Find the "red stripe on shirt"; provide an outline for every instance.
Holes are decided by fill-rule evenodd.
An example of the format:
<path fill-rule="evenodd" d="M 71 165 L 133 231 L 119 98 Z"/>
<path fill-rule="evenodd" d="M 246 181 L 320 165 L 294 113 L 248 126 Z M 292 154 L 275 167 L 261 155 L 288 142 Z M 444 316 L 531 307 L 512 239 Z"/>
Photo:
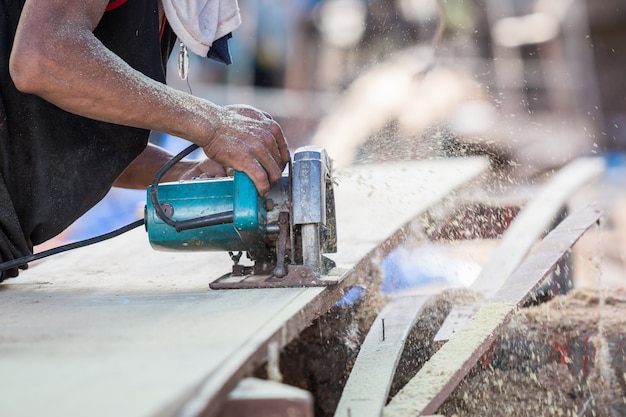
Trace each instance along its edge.
<path fill-rule="evenodd" d="M 107 6 L 105 10 L 107 12 L 112 10 L 124 4 L 128 0 L 112 0 Z"/>
<path fill-rule="evenodd" d="M 161 22 L 160 31 L 160 37 L 162 40 L 162 38 L 167 21 L 165 14 L 164 14 Z"/>

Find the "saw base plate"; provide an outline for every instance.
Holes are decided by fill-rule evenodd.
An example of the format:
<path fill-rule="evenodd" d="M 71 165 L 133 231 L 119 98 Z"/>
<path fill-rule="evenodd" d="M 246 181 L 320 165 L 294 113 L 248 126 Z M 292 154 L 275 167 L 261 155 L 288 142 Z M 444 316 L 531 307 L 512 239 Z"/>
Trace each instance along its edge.
<path fill-rule="evenodd" d="M 348 270 L 340 268 L 333 268 L 325 275 L 319 276 L 306 266 L 292 264 L 288 266 L 288 274 L 282 278 L 278 278 L 270 274 L 258 274 L 236 275 L 229 273 L 217 279 L 209 284 L 210 289 L 241 289 L 264 288 L 303 287 L 315 287 L 336 285 L 342 281 Z"/>

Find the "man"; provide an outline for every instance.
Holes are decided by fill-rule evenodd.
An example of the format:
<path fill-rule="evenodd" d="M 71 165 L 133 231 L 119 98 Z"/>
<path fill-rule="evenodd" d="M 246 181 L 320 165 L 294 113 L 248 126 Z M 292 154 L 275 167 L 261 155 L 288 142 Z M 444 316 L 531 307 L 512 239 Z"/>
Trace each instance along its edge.
<path fill-rule="evenodd" d="M 263 112 L 247 106 L 221 106 L 165 86 L 165 65 L 178 34 L 172 31 L 160 0 L 0 0 L 0 263 L 31 254 L 33 246 L 46 241 L 62 231 L 103 197 L 112 185 L 130 188 L 146 188 L 158 170 L 172 155 L 147 143 L 149 131 L 155 130 L 184 138 L 201 146 L 209 159 L 201 162 L 179 163 L 163 180 L 172 180 L 205 174 L 222 176 L 226 167 L 246 172 L 263 196 L 277 182 L 289 160 L 289 151 L 280 126 Z M 189 3 L 186 19 L 195 10 L 237 10 L 236 0 L 164 0 L 170 9 Z M 216 31 L 199 40 L 208 49 L 218 40 L 225 49 L 224 38 L 212 39 L 224 21 L 233 23 L 233 16 L 217 16 Z M 16 269 L 4 271 L 0 279 L 18 275 Z M 185 17 L 174 26 L 187 26 Z"/>

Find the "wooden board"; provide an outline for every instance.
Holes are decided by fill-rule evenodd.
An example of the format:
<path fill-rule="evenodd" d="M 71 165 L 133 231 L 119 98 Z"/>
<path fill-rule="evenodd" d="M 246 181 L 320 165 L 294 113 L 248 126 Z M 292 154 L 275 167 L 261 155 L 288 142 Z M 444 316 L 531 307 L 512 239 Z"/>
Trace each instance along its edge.
<path fill-rule="evenodd" d="M 335 417 L 379 417 L 387 401 L 393 378 L 407 339 L 411 330 L 415 324 L 424 305 L 430 297 L 426 295 L 398 297 L 389 302 L 378 315 L 360 348 L 359 353 L 343 391 L 337 408 L 335 412 Z"/>
<path fill-rule="evenodd" d="M 486 170 L 489 164 L 483 158 L 472 158 L 360 166 L 337 173 L 336 198 L 339 252 L 331 257 L 349 271 L 341 287 L 210 291 L 207 283 L 231 269 L 226 253 L 174 253 L 153 251 L 149 246 L 145 232 L 138 229 L 109 241 L 49 258 L 24 273 L 0 286 L 0 416 L 194 416 L 205 410 L 210 417 L 218 412 L 231 389 L 267 358 L 269 344 L 285 346 L 315 319 L 335 304 L 369 264 L 368 256 L 380 246 L 402 241 L 404 226 L 419 213 Z"/>
<path fill-rule="evenodd" d="M 556 221 L 558 216 L 566 209 L 568 200 L 581 188 L 602 173 L 604 169 L 604 161 L 600 158 L 581 158 L 572 162 L 559 171 L 539 189 L 536 195 L 524 206 L 503 235 L 489 261 L 482 269 L 478 277 L 469 288 L 480 294 L 485 298 L 489 298 L 495 294 L 528 254 L 534 246 Z M 449 340 L 479 308 L 478 303 L 465 306 L 457 307 L 451 311 L 435 337 L 435 341 L 442 342 Z"/>
<path fill-rule="evenodd" d="M 438 350 L 409 382 L 397 394 L 384 409 L 383 416 L 404 417 L 435 413 L 439 407 L 485 352 L 498 335 L 500 330 L 516 310 L 523 305 L 546 277 L 580 237 L 587 230 L 599 220 L 601 212 L 592 207 L 587 207 L 567 217 L 556 229 L 549 233 L 533 252 L 509 278 L 498 292 L 479 308 L 475 315 L 462 327 L 458 333 Z"/>

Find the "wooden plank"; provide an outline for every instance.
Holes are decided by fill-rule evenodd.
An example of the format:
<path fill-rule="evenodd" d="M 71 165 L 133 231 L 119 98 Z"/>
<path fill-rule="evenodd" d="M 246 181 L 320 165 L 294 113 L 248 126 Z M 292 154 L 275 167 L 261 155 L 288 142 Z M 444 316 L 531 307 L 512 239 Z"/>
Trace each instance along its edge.
<path fill-rule="evenodd" d="M 554 267 L 566 254 L 585 231 L 598 222 L 601 212 L 592 207 L 587 207 L 569 216 L 539 244 L 537 248 L 507 280 L 504 286 L 480 308 L 461 330 L 438 351 L 390 402 L 384 409 L 383 416 L 395 417 L 412 416 L 435 413 L 440 406 L 458 384 L 487 350 L 498 335 L 501 328 L 519 307 L 521 307 L 532 293 L 551 272 Z"/>
<path fill-rule="evenodd" d="M 403 296 L 392 300 L 384 307 L 375 320 L 360 348 L 359 353 L 343 391 L 335 413 L 335 417 L 379 417 L 387 401 L 394 374 L 405 346 L 405 342 L 417 320 L 421 311 L 429 296 Z"/>
<path fill-rule="evenodd" d="M 208 283 L 230 269 L 230 260 L 225 253 L 186 253 L 156 252 L 150 248 L 144 231 L 136 230 L 112 240 L 47 259 L 24 273 L 0 286 L 0 415 L 97 416 L 195 416 L 203 412 L 208 416 L 217 415 L 231 390 L 267 358 L 269 345 L 285 346 L 316 318 L 341 299 L 345 290 L 356 283 L 370 264 L 369 256 L 381 247 L 390 247 L 404 238 L 403 227 L 428 207 L 485 171 L 488 166 L 486 159 L 478 158 L 363 166 L 337 173 L 336 199 L 339 252 L 332 257 L 349 271 L 341 286 L 330 288 L 283 288 L 267 290 L 208 290 Z"/>
<path fill-rule="evenodd" d="M 536 243 L 549 229 L 565 207 L 569 198 L 583 186 L 602 173 L 604 169 L 604 161 L 600 158 L 580 158 L 569 164 L 555 174 L 521 210 L 501 238 L 499 243 L 489 261 L 482 269 L 479 275 L 469 288 L 487 298 L 493 296 L 528 254 Z M 449 314 L 435 337 L 435 342 L 443 342 L 449 340 L 478 309 L 479 304 L 455 307 Z"/>

